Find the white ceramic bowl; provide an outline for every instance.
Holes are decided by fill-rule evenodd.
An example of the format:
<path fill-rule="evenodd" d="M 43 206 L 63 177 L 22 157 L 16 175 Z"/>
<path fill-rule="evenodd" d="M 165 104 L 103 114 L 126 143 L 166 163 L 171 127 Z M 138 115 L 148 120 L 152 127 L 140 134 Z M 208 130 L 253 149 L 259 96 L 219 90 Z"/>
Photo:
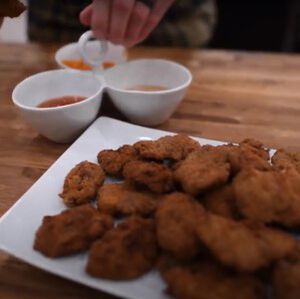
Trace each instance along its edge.
<path fill-rule="evenodd" d="M 12 95 L 13 102 L 17 107 L 26 121 L 37 131 L 42 135 L 53 141 L 61 143 L 65 143 L 73 141 L 97 116 L 102 100 L 102 94 L 103 88 L 95 77 L 88 73 L 66 70 L 55 70 L 41 73 L 32 76 L 19 83 L 15 88 Z M 36 108 L 40 103 L 46 100 L 64 96 L 83 96 L 88 98 L 84 101 L 65 106 L 50 108 Z"/>
<path fill-rule="evenodd" d="M 61 48 L 57 51 L 55 55 L 55 59 L 58 65 L 62 68 L 73 69 L 63 64 L 63 60 L 76 60 L 83 59 L 80 52 L 78 43 L 71 43 Z M 108 50 L 104 57 L 104 62 L 113 62 L 115 65 L 123 63 L 127 61 L 127 54 L 126 49 L 122 46 L 113 44 L 108 42 Z M 87 41 L 87 51 L 88 55 L 92 58 L 97 58 L 99 55 L 100 46 L 98 41 Z"/>
<path fill-rule="evenodd" d="M 188 88 L 192 81 L 192 75 L 188 69 L 181 65 L 170 61 L 158 59 L 143 59 L 128 62 L 107 70 L 104 73 L 107 91 L 117 108 L 131 121 L 138 124 L 148 126 L 155 126 L 160 124 L 167 120 L 174 112 L 183 99 Z M 126 90 L 135 85 L 143 85 L 162 86 L 168 88 L 167 90 L 150 92 L 142 91 L 138 91 Z"/>

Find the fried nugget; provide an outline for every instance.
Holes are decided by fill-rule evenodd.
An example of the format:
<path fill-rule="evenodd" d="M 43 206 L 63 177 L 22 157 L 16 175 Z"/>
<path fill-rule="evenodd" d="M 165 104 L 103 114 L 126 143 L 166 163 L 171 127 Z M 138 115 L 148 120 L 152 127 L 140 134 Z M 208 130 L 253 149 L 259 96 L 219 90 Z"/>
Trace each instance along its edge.
<path fill-rule="evenodd" d="M 64 183 L 63 187 L 63 191 L 60 195 L 66 205 L 69 207 L 85 204 L 96 197 L 99 187 L 103 184 L 105 179 L 105 175 L 102 169 L 99 165 L 86 161 L 83 161 L 74 167 L 69 173 L 66 177 Z"/>
<path fill-rule="evenodd" d="M 288 152 L 283 149 L 280 149 L 276 151 L 276 153 L 272 156 L 271 160 L 274 167 L 279 169 L 294 168 L 300 173 L 300 152 L 296 153 L 292 153 Z"/>
<path fill-rule="evenodd" d="M 240 219 L 240 217 L 238 209 L 235 200 L 235 195 L 234 190 L 231 184 L 228 184 L 215 189 L 209 192 L 204 196 L 203 201 L 206 208 L 207 209 L 211 212 L 218 215 L 228 218 L 236 219 Z"/>
<path fill-rule="evenodd" d="M 199 218 L 197 228 L 197 232 L 200 239 L 220 262 L 225 265 L 240 271 L 252 272 L 269 265 L 274 261 L 281 259 L 285 257 L 295 250 L 296 242 L 291 236 L 278 230 L 265 227 L 264 225 L 250 222 L 240 222 L 207 212 L 206 217 Z"/>
<path fill-rule="evenodd" d="M 141 157 L 148 159 L 161 160 L 168 159 L 176 161 L 182 160 L 186 158 L 188 154 L 200 148 L 200 144 L 196 141 L 191 138 L 187 135 L 183 134 L 179 134 L 172 136 L 167 136 L 160 138 L 155 141 L 140 141 L 134 144 L 134 147 L 137 151 Z"/>
<path fill-rule="evenodd" d="M 218 150 L 211 149 L 209 150 L 206 148 L 191 153 L 186 159 L 179 163 L 177 167 L 174 172 L 174 177 L 176 182 L 180 183 L 184 191 L 192 195 L 196 195 L 203 192 L 208 190 L 213 187 L 226 183 L 229 178 L 230 172 L 230 165 L 227 160 L 227 156 L 222 152 Z"/>
<path fill-rule="evenodd" d="M 90 205 L 86 204 L 72 209 L 66 210 L 59 214 L 54 216 L 45 216 L 41 225 L 36 233 L 34 245 L 34 249 L 39 251 L 49 257 L 57 257 L 69 255 L 83 251 L 89 248 L 93 241 L 103 236 L 105 232 L 113 227 L 113 221 L 112 217 L 100 213 Z"/>
<path fill-rule="evenodd" d="M 259 141 L 254 139 L 248 138 L 239 143 L 240 147 L 247 149 L 253 153 L 259 156 L 263 159 L 265 160 L 269 160 L 270 156 L 269 153 L 269 149 L 266 149 L 263 144 Z"/>
<path fill-rule="evenodd" d="M 260 142 L 251 139 L 247 139 L 243 141 L 238 145 L 227 144 L 215 147 L 209 146 L 203 146 L 204 149 L 209 150 L 219 151 L 225 155 L 226 155 L 231 167 L 231 174 L 234 175 L 243 169 L 248 168 L 254 168 L 263 170 L 267 170 L 271 168 L 269 161 L 269 152 L 263 146 Z"/>
<path fill-rule="evenodd" d="M 158 252 L 155 232 L 155 228 L 153 220 L 145 219 L 137 217 L 131 217 L 106 234 L 103 238 L 93 244 L 89 254 L 89 258 L 86 270 L 90 275 L 104 279 L 119 280 L 127 280 L 134 279 L 142 275 L 151 270 L 154 265 Z"/>
<path fill-rule="evenodd" d="M 98 210 L 101 212 L 107 213 L 116 216 L 131 215 L 136 214 L 140 215 L 145 216 L 152 214 L 156 209 L 157 203 L 156 196 L 150 193 L 146 192 L 140 192 L 135 190 L 131 188 L 125 184 L 107 184 L 102 187 L 99 191 L 97 200 Z"/>
<path fill-rule="evenodd" d="M 274 299 L 300 299 L 300 259 L 299 259 L 295 261 L 283 260 L 278 262 L 274 269 L 272 278 L 273 294 Z"/>
<path fill-rule="evenodd" d="M 244 169 L 249 168 L 253 168 L 263 170 L 267 170 L 271 168 L 269 161 L 269 151 L 264 148 L 262 144 L 258 141 L 251 139 L 246 139 L 240 143 L 238 147 L 231 147 L 228 153 L 228 159 L 231 165 L 231 170 L 233 174 L 235 174 Z"/>
<path fill-rule="evenodd" d="M 200 251 L 201 245 L 198 238 L 197 239 L 196 226 L 197 218 L 202 216 L 204 210 L 201 204 L 200 204 L 190 196 L 186 194 L 176 192 L 162 198 L 155 215 L 157 237 L 160 248 L 177 258 L 183 260 L 187 260 L 197 255 Z"/>
<path fill-rule="evenodd" d="M 262 282 L 253 276 L 248 274 L 236 274 L 230 273 L 214 263 L 210 262 L 203 262 L 189 267 L 175 267 L 165 273 L 164 277 L 167 284 L 169 293 L 173 295 L 175 298 L 182 299 L 241 299 L 239 298 L 248 299 L 266 299 L 267 297 L 266 290 L 263 285 Z"/>
<path fill-rule="evenodd" d="M 256 221 L 260 221 L 266 223 L 270 223 L 274 222 L 289 227 L 299 226 L 300 222 L 300 174 L 293 168 L 278 170 L 264 171 L 249 169 L 240 173 L 234 180 L 233 184 L 236 198 L 236 202 L 239 210 L 245 217 Z"/>
<path fill-rule="evenodd" d="M 99 153 L 97 157 L 99 163 L 102 167 L 106 174 L 112 176 L 122 178 L 122 174 L 124 166 L 129 162 L 132 161 L 139 159 L 136 151 L 134 147 L 130 145 L 125 145 L 116 150 L 104 150 L 100 152 Z"/>
<path fill-rule="evenodd" d="M 166 193 L 171 191 L 174 189 L 173 174 L 171 170 L 167 166 L 153 162 L 137 161 L 133 161 L 126 164 L 123 171 L 123 175 L 127 183 L 138 188 L 145 188 L 155 193 Z"/>
<path fill-rule="evenodd" d="M 185 266 L 186 263 L 185 263 L 181 260 L 176 259 L 175 257 L 167 253 L 163 252 L 164 253 L 161 253 L 157 260 L 156 265 L 155 263 L 155 268 L 160 272 L 161 276 L 164 276 L 165 272 L 166 273 L 173 268 L 180 266 Z"/>
<path fill-rule="evenodd" d="M 21 2 L 17 0 L 1 0 L 0 5 L 0 17 L 8 17 L 12 18 L 17 17 L 21 14 L 26 10 L 26 6 Z"/>

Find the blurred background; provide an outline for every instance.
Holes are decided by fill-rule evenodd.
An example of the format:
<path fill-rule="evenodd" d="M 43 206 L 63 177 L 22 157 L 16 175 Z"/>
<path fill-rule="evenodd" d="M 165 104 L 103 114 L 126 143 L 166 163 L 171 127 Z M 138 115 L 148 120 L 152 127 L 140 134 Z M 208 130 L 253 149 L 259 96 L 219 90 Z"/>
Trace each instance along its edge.
<path fill-rule="evenodd" d="M 213 48 L 244 50 L 280 52 L 300 52 L 300 0 L 217 0 L 218 10 L 218 24 L 213 38 L 208 47 Z M 27 41 L 26 32 L 26 13 L 19 18 L 12 20 L 6 19 L 3 27 L 0 33 L 0 41 L 23 42 Z"/>
<path fill-rule="evenodd" d="M 217 0 L 218 8 L 218 26 L 210 46 L 214 48 L 224 48 L 248 50 L 269 51 L 292 52 L 298 52 L 300 49 L 300 0 L 246 0 L 242 1 L 236 0 Z"/>

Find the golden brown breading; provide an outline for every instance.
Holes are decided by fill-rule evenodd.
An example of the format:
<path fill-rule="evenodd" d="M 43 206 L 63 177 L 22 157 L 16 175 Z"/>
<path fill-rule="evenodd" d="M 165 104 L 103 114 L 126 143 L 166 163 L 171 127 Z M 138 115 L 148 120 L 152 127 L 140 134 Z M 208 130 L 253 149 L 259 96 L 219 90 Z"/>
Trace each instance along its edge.
<path fill-rule="evenodd" d="M 123 175 L 122 176 L 123 169 L 126 164 L 131 161 L 137 160 L 138 156 L 136 151 L 133 146 L 129 145 L 125 145 L 116 150 L 104 150 L 100 152 L 99 153 L 97 157 L 99 163 L 102 167 L 106 174 L 112 176 L 121 178 Z"/>
<path fill-rule="evenodd" d="M 300 299 L 300 264 L 299 247 L 296 255 L 291 258 L 284 260 L 279 261 L 275 266 L 273 272 L 272 278 L 273 294 L 273 299 Z"/>
<path fill-rule="evenodd" d="M 239 143 L 240 147 L 245 148 L 246 148 L 253 153 L 259 156 L 263 159 L 265 160 L 269 160 L 270 156 L 269 154 L 269 150 L 265 148 L 263 144 L 259 141 L 254 139 L 248 138 Z"/>
<path fill-rule="evenodd" d="M 156 209 L 157 203 L 156 196 L 152 193 L 136 191 L 125 184 L 105 184 L 99 191 L 97 200 L 98 210 L 101 212 L 107 213 L 116 216 L 131 215 L 136 214 L 140 215 L 145 216 L 152 214 Z"/>
<path fill-rule="evenodd" d="M 194 265 L 198 263 L 199 261 L 199 257 L 201 256 L 196 256 L 195 258 L 186 260 L 178 259 L 176 258 L 172 255 L 168 253 L 164 252 L 162 252 L 157 259 L 155 266 L 155 269 L 159 271 L 160 275 L 164 278 L 164 275 L 168 273 L 171 269 L 179 267 L 189 267 Z M 205 256 L 205 257 L 201 255 L 202 260 L 203 259 L 210 258 L 209 256 Z"/>
<path fill-rule="evenodd" d="M 182 299 L 252 299 L 266 299 L 267 297 L 266 290 L 262 283 L 252 275 L 242 274 L 237 274 L 229 273 L 219 266 L 210 262 L 203 262 L 189 267 L 175 267 L 165 273 L 164 277 L 168 286 L 168 290 L 175 298 Z"/>
<path fill-rule="evenodd" d="M 173 174 L 171 170 L 167 166 L 153 162 L 137 161 L 133 161 L 126 164 L 123 171 L 123 175 L 127 183 L 138 188 L 145 188 L 153 192 L 158 193 L 166 193 L 171 191 L 174 189 Z"/>
<path fill-rule="evenodd" d="M 66 210 L 59 214 L 54 216 L 44 216 L 42 224 L 37 231 L 34 245 L 34 249 L 39 251 L 49 257 L 58 257 L 73 254 L 88 249 L 93 241 L 103 236 L 105 232 L 113 227 L 113 221 L 112 216 L 101 214 L 94 208 L 91 205 L 87 204 L 72 209 Z"/>
<path fill-rule="evenodd" d="M 63 187 L 63 191 L 60 195 L 66 205 L 70 207 L 85 204 L 96 197 L 99 187 L 103 184 L 105 179 L 105 175 L 100 165 L 86 161 L 83 161 L 74 167 L 69 173 L 66 177 L 64 183 Z"/>
<path fill-rule="evenodd" d="M 197 228 L 197 232 L 200 239 L 211 251 L 216 258 L 224 265 L 232 267 L 237 270 L 251 272 L 267 266 L 272 262 L 281 259 L 285 257 L 295 250 L 296 242 L 291 236 L 275 229 L 268 228 L 263 225 L 247 222 L 240 222 L 236 221 L 216 215 L 207 212 L 206 217 L 199 218 Z"/>
<path fill-rule="evenodd" d="M 239 212 L 235 201 L 235 196 L 233 188 L 231 184 L 228 184 L 215 189 L 211 191 L 206 194 L 205 195 L 203 199 L 204 204 L 207 209 L 208 210 L 213 213 L 227 218 L 238 219 L 240 218 Z"/>
<path fill-rule="evenodd" d="M 90 251 L 87 267 L 87 272 L 93 276 L 114 280 L 128 280 L 136 278 L 146 273 L 153 267 L 158 253 L 155 232 L 155 228 L 153 220 L 145 219 L 137 217 L 131 217 L 106 234 L 103 238 L 93 244 Z"/>
<path fill-rule="evenodd" d="M 231 147 L 228 153 L 228 159 L 231 165 L 231 173 L 235 174 L 244 169 L 248 168 L 252 168 L 264 170 L 267 170 L 271 168 L 269 161 L 269 155 L 268 151 L 263 148 L 261 143 L 253 141 L 247 139 L 240 143 L 238 147 Z"/>
<path fill-rule="evenodd" d="M 196 230 L 196 221 L 204 212 L 203 207 L 189 195 L 182 193 L 173 193 L 162 198 L 155 215 L 157 237 L 160 248 L 180 259 L 189 259 L 197 255 L 200 251 L 201 245 L 197 237 Z"/>
<path fill-rule="evenodd" d="M 249 139 L 245 139 L 247 140 L 242 141 L 239 145 L 227 144 L 215 147 L 208 145 L 202 147 L 207 150 L 219 151 L 225 155 L 226 155 L 231 167 L 231 174 L 234 175 L 243 169 L 248 168 L 254 168 L 264 170 L 270 169 L 271 167 L 269 160 L 269 154 L 268 150 L 264 149 L 261 143 L 257 141 Z"/>
<path fill-rule="evenodd" d="M 169 254 L 164 252 L 165 253 L 160 254 L 155 265 L 155 268 L 160 272 L 161 276 L 162 276 L 170 270 L 175 267 L 181 266 L 184 265 L 182 261 L 177 259 L 173 256 Z"/>
<path fill-rule="evenodd" d="M 284 169 L 288 168 L 295 167 L 298 172 L 300 172 L 300 152 L 296 153 L 294 153 L 288 152 L 283 149 L 280 149 L 276 151 L 276 153 L 272 156 L 271 161 L 275 168 Z"/>
<path fill-rule="evenodd" d="M 239 210 L 245 217 L 256 221 L 260 221 L 266 223 L 270 223 L 275 222 L 288 227 L 298 226 L 300 223 L 300 174 L 293 168 L 278 170 L 264 171 L 249 169 L 240 173 L 235 179 L 233 184 L 235 192 L 237 205 Z"/>
<path fill-rule="evenodd" d="M 24 4 L 17 0 L 1 0 L 0 5 L 0 17 L 10 17 L 12 18 L 17 17 L 22 13 L 25 11 L 26 7 Z"/>
<path fill-rule="evenodd" d="M 155 141 L 140 141 L 134 144 L 135 149 L 136 149 L 141 157 L 148 159 L 161 160 L 168 159 L 176 161 L 182 160 L 186 158 L 188 154 L 200 148 L 200 144 L 196 141 L 191 138 L 187 135 L 183 134 L 179 134 L 172 136 L 166 136 L 159 139 Z"/>
<path fill-rule="evenodd" d="M 212 149 L 211 147 L 208 151 L 208 148 L 203 148 L 190 154 L 186 159 L 179 163 L 174 172 L 174 177 L 177 182 L 180 183 L 184 191 L 192 195 L 196 195 L 205 191 L 213 187 L 226 183 L 229 177 L 230 173 L 230 165 L 227 160 L 227 156 L 221 151 Z"/>

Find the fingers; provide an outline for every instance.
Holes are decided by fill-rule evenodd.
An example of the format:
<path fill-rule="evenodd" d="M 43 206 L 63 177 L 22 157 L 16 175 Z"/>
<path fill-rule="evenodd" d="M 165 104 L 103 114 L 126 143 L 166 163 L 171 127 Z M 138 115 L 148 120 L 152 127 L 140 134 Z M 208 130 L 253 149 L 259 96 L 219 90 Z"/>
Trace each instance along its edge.
<path fill-rule="evenodd" d="M 136 44 L 140 41 L 140 36 L 143 29 L 150 15 L 150 11 L 149 7 L 140 2 L 136 2 L 133 10 L 131 16 L 129 24 L 127 29 L 125 41 L 125 45 L 129 47 L 130 47 Z"/>
<path fill-rule="evenodd" d="M 112 42 L 116 44 L 120 44 L 124 43 L 126 31 L 130 19 L 135 5 L 135 0 L 114 0 L 111 9 L 111 13 L 110 26 L 109 30 L 108 39 Z"/>
<path fill-rule="evenodd" d="M 92 10 L 91 23 L 90 25 L 95 37 L 98 39 L 107 39 L 108 35 L 110 16 L 110 11 L 111 1 L 107 0 L 94 0 L 92 4 Z"/>
<path fill-rule="evenodd" d="M 146 38 L 160 22 L 166 12 L 175 0 L 155 0 L 153 8 L 151 9 L 146 5 L 141 2 L 134 0 L 93 0 L 93 2 L 82 11 L 80 15 L 80 21 L 85 25 L 90 25 L 95 37 L 99 39 L 105 39 L 117 44 L 122 44 L 130 47 L 140 42 Z"/>
<path fill-rule="evenodd" d="M 80 17 L 80 21 L 83 25 L 87 26 L 90 26 L 91 22 L 92 14 L 93 10 L 92 8 L 92 4 L 88 6 L 80 13 L 79 19 Z"/>
<path fill-rule="evenodd" d="M 176 0 L 156 0 L 153 8 L 147 22 L 144 27 L 140 35 L 140 40 L 143 40 L 155 29 L 162 19 L 167 11 L 171 6 L 174 2 Z"/>

